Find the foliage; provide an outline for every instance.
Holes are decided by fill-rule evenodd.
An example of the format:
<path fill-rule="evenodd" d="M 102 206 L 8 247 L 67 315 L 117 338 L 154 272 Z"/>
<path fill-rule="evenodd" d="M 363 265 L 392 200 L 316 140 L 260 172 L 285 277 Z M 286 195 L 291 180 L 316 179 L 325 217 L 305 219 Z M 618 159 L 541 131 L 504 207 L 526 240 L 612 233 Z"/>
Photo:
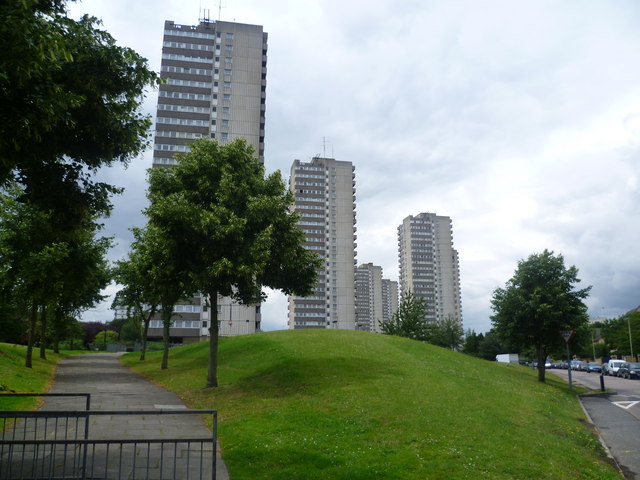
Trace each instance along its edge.
<path fill-rule="evenodd" d="M 559 334 L 561 330 L 578 328 L 588 322 L 587 308 L 583 301 L 588 295 L 591 287 L 575 290 L 575 284 L 579 283 L 577 267 L 573 266 L 566 269 L 563 256 L 546 250 L 542 253 L 529 256 L 527 260 L 520 261 L 514 275 L 506 284 L 504 288 L 498 288 L 494 291 L 492 302 L 494 330 L 499 337 L 520 348 L 535 347 L 538 364 L 538 377 L 541 382 L 545 381 L 544 363 L 550 349 L 559 345 L 561 341 Z"/>
<path fill-rule="evenodd" d="M 120 337 L 117 331 L 109 330 L 103 330 L 103 332 L 98 333 L 94 339 L 93 345 L 95 349 L 102 350 L 106 350 L 106 344 L 116 344 L 120 343 Z"/>
<path fill-rule="evenodd" d="M 312 479 L 476 479 L 619 479 L 594 435 L 588 430 L 579 402 L 564 380 L 550 378 L 547 384 L 539 383 L 530 368 L 485 361 L 404 338 L 341 330 L 295 330 L 220 338 L 220 386 L 216 389 L 202 389 L 201 378 L 206 373 L 207 344 L 197 344 L 171 349 L 171 371 L 158 370 L 160 355 L 149 354 L 147 362 L 139 363 L 135 354 L 124 355 L 124 363 L 182 396 L 189 408 L 217 408 L 219 440 L 231 478 Z M 532 454 L 544 451 L 544 461 Z"/>
<path fill-rule="evenodd" d="M 609 319 L 604 322 L 602 326 L 602 335 L 605 339 L 609 351 L 618 355 L 631 355 L 631 346 L 633 346 L 633 354 L 637 357 L 640 347 L 640 311 L 634 311 L 613 319 Z M 631 332 L 631 344 L 630 341 L 630 330 Z"/>
<path fill-rule="evenodd" d="M 41 357 L 45 355 L 47 321 L 54 325 L 52 340 L 57 346 L 69 315 L 92 305 L 101 298 L 99 292 L 108 281 L 104 255 L 110 244 L 110 239 L 97 239 L 98 219 L 111 211 L 110 196 L 121 191 L 116 187 L 95 181 L 93 177 L 99 167 L 117 162 L 126 163 L 146 147 L 150 119 L 138 113 L 146 86 L 157 82 L 158 76 L 147 68 L 147 61 L 128 48 L 118 47 L 111 36 L 98 28 L 98 20 L 86 16 L 77 21 L 67 18 L 64 0 L 21 0 L 0 3 L 0 36 L 3 40 L 3 53 L 0 57 L 0 185 L 4 186 L 0 238 L 0 287 L 3 297 L 0 303 L 13 319 L 28 317 L 26 365 L 30 367 L 33 341 L 38 322 L 40 326 Z"/>
<path fill-rule="evenodd" d="M 393 315 L 389 322 L 382 323 L 382 332 L 389 335 L 394 335 L 422 341 L 429 341 L 433 333 L 433 326 L 427 318 L 427 306 L 426 302 L 423 298 L 415 296 L 410 290 L 403 294 L 397 310 Z"/>
<path fill-rule="evenodd" d="M 463 348 L 461 349 L 463 353 L 474 356 L 479 356 L 479 346 L 483 339 L 484 339 L 484 335 L 482 333 L 478 334 L 473 330 L 469 329 L 465 332 Z"/>
<path fill-rule="evenodd" d="M 145 212 L 151 224 L 165 240 L 168 260 L 176 271 L 185 273 L 185 288 L 201 292 L 209 298 L 211 315 L 210 326 L 210 356 L 207 386 L 216 386 L 218 328 L 217 311 L 218 294 L 231 297 L 245 304 L 257 303 L 263 300 L 262 286 L 281 290 L 286 294 L 308 295 L 315 283 L 316 271 L 322 264 L 316 253 L 303 248 L 304 234 L 296 225 L 298 216 L 292 213 L 293 195 L 288 190 L 278 171 L 266 176 L 264 167 L 253 155 L 253 149 L 241 138 L 223 146 L 214 141 L 200 140 L 192 144 L 189 153 L 178 156 L 178 164 L 170 169 L 151 169 L 149 177 L 149 206 Z"/>
<path fill-rule="evenodd" d="M 143 229 L 133 227 L 134 238 L 128 260 L 118 263 L 115 270 L 117 279 L 125 284 L 124 292 L 119 297 L 124 304 L 130 306 L 136 302 L 146 302 L 149 307 L 140 304 L 135 307 L 145 323 L 145 340 L 149 320 L 158 307 L 163 321 L 163 340 L 164 348 L 162 369 L 168 368 L 169 334 L 175 304 L 181 299 L 186 297 L 193 293 L 193 283 L 184 267 L 184 258 L 181 251 L 175 248 L 175 241 L 173 236 L 167 235 L 154 225 L 150 223 Z M 145 360 L 143 355 L 140 360 Z"/>
<path fill-rule="evenodd" d="M 60 223 L 60 218 L 66 216 L 49 209 L 43 210 L 31 201 L 25 189 L 13 181 L 0 192 L 0 288 L 3 293 L 0 302 L 13 318 L 28 318 L 26 365 L 31 364 L 31 349 L 38 319 L 40 324 L 41 355 L 44 355 L 48 331 L 56 348 L 72 315 L 95 304 L 103 298 L 100 292 L 110 281 L 105 255 L 112 242 L 107 238 L 96 238 L 97 224 L 90 219 L 74 225 L 67 222 Z M 46 328 L 49 321 L 54 329 Z"/>
<path fill-rule="evenodd" d="M 114 281 L 124 287 L 116 293 L 113 303 L 112 308 L 121 307 L 126 307 L 129 313 L 142 329 L 138 328 L 138 335 L 142 344 L 140 360 L 145 360 L 147 348 L 147 338 L 150 321 L 158 309 L 160 298 L 158 292 L 154 289 L 155 283 L 148 273 L 154 267 L 148 262 L 152 261 L 152 257 L 145 255 L 144 246 L 137 242 L 129 253 L 128 258 L 117 262 L 112 271 Z M 138 231 L 138 237 L 142 238 L 142 231 Z"/>
<path fill-rule="evenodd" d="M 497 355 L 501 353 L 516 353 L 511 351 L 507 352 L 504 350 L 508 350 L 503 347 L 500 341 L 494 333 L 490 332 L 481 340 L 478 346 L 478 356 L 483 359 L 491 361 L 495 361 Z"/>
<path fill-rule="evenodd" d="M 451 314 L 441 319 L 438 319 L 433 326 L 433 330 L 429 342 L 436 345 L 453 350 L 460 350 L 462 346 L 464 333 L 461 325 Z"/>
<path fill-rule="evenodd" d="M 142 102 L 145 86 L 157 83 L 157 75 L 148 69 L 146 60 L 128 48 L 119 47 L 108 33 L 99 29 L 97 19 L 86 16 L 77 21 L 66 17 L 65 0 L 21 0 L 0 3 L 0 36 L 3 40 L 3 53 L 0 57 L 0 182 L 15 174 L 29 185 L 39 177 L 34 184 L 41 185 L 45 175 L 50 175 L 49 181 L 57 185 L 72 166 L 95 168 L 118 161 L 126 162 L 143 151 L 147 143 L 146 135 L 151 121 L 137 112 Z"/>

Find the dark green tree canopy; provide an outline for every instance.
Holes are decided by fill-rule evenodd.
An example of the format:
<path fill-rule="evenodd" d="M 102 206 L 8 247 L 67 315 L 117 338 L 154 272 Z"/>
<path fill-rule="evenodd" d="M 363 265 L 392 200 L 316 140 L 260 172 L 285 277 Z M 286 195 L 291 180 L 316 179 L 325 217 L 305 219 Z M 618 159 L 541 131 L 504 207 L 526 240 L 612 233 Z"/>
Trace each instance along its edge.
<path fill-rule="evenodd" d="M 579 327 L 588 321 L 587 308 L 583 301 L 588 295 L 591 287 L 576 289 L 575 285 L 579 283 L 578 270 L 575 266 L 565 268 L 563 256 L 546 250 L 542 253 L 531 255 L 525 260 L 520 261 L 514 275 L 506 284 L 504 288 L 498 288 L 494 291 L 492 302 L 494 331 L 501 338 L 513 345 L 521 348 L 532 347 L 536 349 L 539 368 L 539 379 L 544 382 L 544 361 L 551 347 L 561 342 L 559 331 Z"/>
<path fill-rule="evenodd" d="M 20 0 L 0 2 L 0 36 L 3 40 L 3 52 L 0 58 L 0 181 L 6 180 L 12 172 L 28 177 L 35 175 L 32 169 L 42 162 L 77 162 L 86 167 L 94 168 L 117 161 L 125 162 L 140 153 L 147 144 L 146 134 L 151 121 L 138 112 L 146 85 L 157 83 L 157 75 L 148 69 L 146 60 L 129 48 L 119 47 L 108 33 L 99 29 L 97 19 L 86 16 L 77 21 L 66 17 L 65 1 Z"/>

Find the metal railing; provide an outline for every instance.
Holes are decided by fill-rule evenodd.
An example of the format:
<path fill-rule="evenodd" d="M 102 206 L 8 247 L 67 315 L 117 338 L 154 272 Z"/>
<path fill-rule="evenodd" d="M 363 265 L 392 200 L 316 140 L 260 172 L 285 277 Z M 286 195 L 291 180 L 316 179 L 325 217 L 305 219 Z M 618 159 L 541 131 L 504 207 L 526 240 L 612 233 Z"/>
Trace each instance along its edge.
<path fill-rule="evenodd" d="M 216 479 L 217 410 L 191 410 L 181 409 L 176 410 L 84 411 L 0 411 L 0 425 L 2 432 L 0 443 L 0 479 L 43 479 L 47 478 L 112 479 L 128 478 L 133 479 Z M 130 438 L 89 438 L 89 426 L 96 428 L 104 436 L 107 422 L 118 427 L 118 417 L 140 416 L 166 424 L 169 415 L 210 415 L 213 427 L 211 436 L 184 438 L 144 438 L 144 434 L 139 433 Z M 99 417 L 103 417 L 102 428 L 95 423 Z M 87 397 L 87 408 L 91 400 Z M 170 421 L 166 428 L 170 430 Z M 123 424 L 130 423 L 124 419 Z"/>

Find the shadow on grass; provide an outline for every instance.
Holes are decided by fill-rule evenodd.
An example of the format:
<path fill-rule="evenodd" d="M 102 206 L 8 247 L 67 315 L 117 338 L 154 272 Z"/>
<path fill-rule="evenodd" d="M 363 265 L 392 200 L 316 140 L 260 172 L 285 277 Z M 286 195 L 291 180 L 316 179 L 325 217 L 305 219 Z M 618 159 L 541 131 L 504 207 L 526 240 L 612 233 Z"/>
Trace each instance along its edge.
<path fill-rule="evenodd" d="M 323 390 L 347 387 L 351 385 L 366 383 L 373 380 L 379 381 L 380 377 L 401 375 L 403 373 L 380 362 L 375 362 L 370 360 L 339 357 L 332 358 L 323 357 L 319 358 L 306 358 L 288 359 L 272 365 L 253 374 L 242 378 L 235 382 L 233 387 L 246 393 L 257 393 L 262 397 L 283 397 L 298 394 L 315 394 Z"/>

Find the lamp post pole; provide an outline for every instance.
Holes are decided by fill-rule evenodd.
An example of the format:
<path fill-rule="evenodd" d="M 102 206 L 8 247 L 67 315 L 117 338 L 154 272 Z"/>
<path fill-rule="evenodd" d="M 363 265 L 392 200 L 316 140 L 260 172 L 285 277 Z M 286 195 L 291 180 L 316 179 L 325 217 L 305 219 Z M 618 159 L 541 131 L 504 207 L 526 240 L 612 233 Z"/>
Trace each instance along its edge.
<path fill-rule="evenodd" d="M 627 316 L 628 323 L 628 327 L 630 346 L 630 350 L 632 359 L 634 358 L 633 349 L 632 339 L 630 321 L 630 316 Z"/>

